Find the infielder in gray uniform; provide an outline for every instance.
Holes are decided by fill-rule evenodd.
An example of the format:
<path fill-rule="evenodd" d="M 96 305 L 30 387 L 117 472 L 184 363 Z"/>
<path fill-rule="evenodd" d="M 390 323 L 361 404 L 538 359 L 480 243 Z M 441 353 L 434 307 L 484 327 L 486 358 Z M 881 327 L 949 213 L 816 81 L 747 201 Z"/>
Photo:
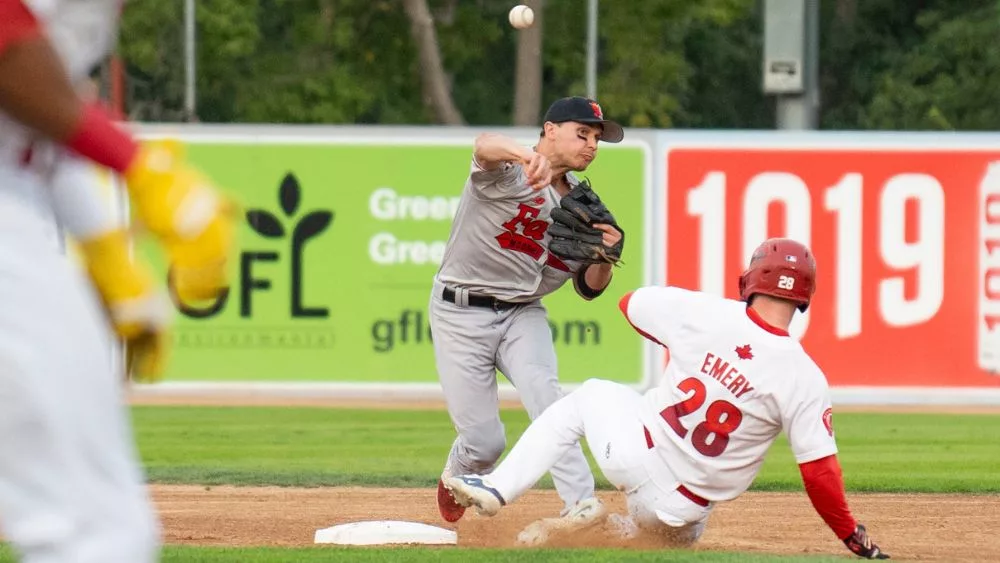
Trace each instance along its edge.
<path fill-rule="evenodd" d="M 580 296 L 589 301 L 602 293 L 612 278 L 612 265 L 565 261 L 548 252 L 550 212 L 579 181 L 572 173 L 585 170 L 597 155 L 599 141 L 616 143 L 624 139 L 621 125 L 605 119 L 597 102 L 577 96 L 558 100 L 548 109 L 537 145 L 529 148 L 498 134 L 482 134 L 475 141 L 473 158 L 440 268 L 435 277 L 429 307 L 437 369 L 452 421 L 458 433 L 442 473 L 442 480 L 454 475 L 489 473 L 505 449 L 505 429 L 499 417 L 496 369 L 514 384 L 529 415 L 533 420 L 562 395 L 557 376 L 557 361 L 545 307 L 539 301 L 571 279 Z M 564 523 L 590 523 L 604 514 L 604 508 L 594 495 L 594 477 L 578 444 L 550 469 L 557 490 L 565 505 L 560 520 Z M 439 481 L 437 500 L 442 517 L 451 523 L 460 519 L 465 511 Z M 610 248 L 622 240 L 622 233 L 610 225 L 594 225 L 603 232 L 602 243 Z"/>

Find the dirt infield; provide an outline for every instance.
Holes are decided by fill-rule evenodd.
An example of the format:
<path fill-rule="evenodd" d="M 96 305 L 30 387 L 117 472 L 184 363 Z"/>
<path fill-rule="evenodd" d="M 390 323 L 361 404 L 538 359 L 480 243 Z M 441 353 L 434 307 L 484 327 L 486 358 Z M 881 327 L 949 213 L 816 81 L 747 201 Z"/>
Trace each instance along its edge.
<path fill-rule="evenodd" d="M 456 526 L 443 523 L 437 513 L 434 490 L 428 489 L 221 487 L 154 485 L 152 491 L 163 524 L 165 541 L 169 544 L 240 546 L 312 546 L 314 530 L 342 523 L 369 520 L 402 520 L 422 522 L 457 530 L 460 547 L 515 547 L 516 533 L 533 520 L 555 515 L 562 505 L 553 491 L 532 491 L 493 518 L 483 518 L 471 511 Z M 996 533 L 996 522 L 1000 520 L 1000 498 L 991 496 L 852 494 L 850 501 L 858 518 L 869 523 L 874 535 L 894 560 L 967 562 L 1000 560 L 1000 538 Z M 737 500 L 717 507 L 697 548 L 707 550 L 734 550 L 763 553 L 843 555 L 847 554 L 812 509 L 805 494 L 783 493 L 747 493 Z M 549 545 L 557 547 L 613 547 L 639 549 L 663 548 L 656 540 L 646 538 L 626 543 L 602 528 L 572 537 L 556 537 Z M 623 496 L 614 492 L 599 493 L 612 511 L 624 512 Z"/>
<path fill-rule="evenodd" d="M 531 491 L 494 518 L 483 518 L 470 511 L 457 526 L 445 524 L 437 513 L 434 489 L 230 487 L 153 485 L 151 489 L 163 526 L 164 539 L 167 544 L 234 546 L 312 546 L 314 530 L 342 523 L 369 520 L 408 520 L 457 529 L 460 547 L 515 547 L 516 534 L 533 520 L 556 515 L 561 505 L 554 491 Z M 942 561 L 955 562 L 1000 561 L 1000 534 L 995 533 L 1000 519 L 1000 496 L 965 495 L 851 494 L 848 499 L 856 516 L 868 525 L 883 548 L 897 560 Z M 714 511 L 697 549 L 808 555 L 850 555 L 817 516 L 804 493 L 748 493 L 733 502 L 722 504 Z M 237 397 L 148 396 L 130 398 L 131 404 L 260 405 L 368 408 L 442 408 L 436 401 L 399 403 L 273 398 L 253 396 Z M 613 547 L 631 549 L 654 549 L 664 547 L 655 537 L 626 542 L 613 536 L 607 529 L 591 530 L 573 537 L 555 537 L 548 545 L 555 547 Z M 869 406 L 838 410 L 896 412 L 999 413 L 1000 409 L 989 407 L 890 407 Z M 599 493 L 611 511 L 624 513 L 623 496 L 612 491 Z"/>

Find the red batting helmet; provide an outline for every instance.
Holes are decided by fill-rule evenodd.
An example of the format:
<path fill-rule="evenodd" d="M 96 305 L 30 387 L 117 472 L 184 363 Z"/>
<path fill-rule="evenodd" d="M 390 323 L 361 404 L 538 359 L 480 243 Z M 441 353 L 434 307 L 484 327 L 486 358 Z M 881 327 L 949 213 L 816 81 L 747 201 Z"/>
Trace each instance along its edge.
<path fill-rule="evenodd" d="M 740 299 L 748 303 L 754 294 L 763 294 L 791 301 L 803 312 L 807 309 L 815 289 L 816 268 L 815 261 L 809 249 L 801 243 L 785 238 L 773 238 L 765 241 L 754 251 L 749 266 L 739 278 Z"/>

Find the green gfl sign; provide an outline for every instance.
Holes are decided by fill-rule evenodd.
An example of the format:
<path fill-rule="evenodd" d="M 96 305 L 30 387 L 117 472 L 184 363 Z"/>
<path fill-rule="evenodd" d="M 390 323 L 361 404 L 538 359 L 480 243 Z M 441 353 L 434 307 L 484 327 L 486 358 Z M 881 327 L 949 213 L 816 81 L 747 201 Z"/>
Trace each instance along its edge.
<path fill-rule="evenodd" d="M 233 265 L 234 284 L 228 295 L 213 303 L 178 304 L 175 345 L 167 380 L 228 381 L 315 381 L 389 383 L 437 381 L 427 309 L 433 277 L 437 271 L 471 161 L 471 143 L 429 146 L 416 143 L 356 144 L 337 142 L 270 143 L 260 139 L 246 142 L 190 142 L 189 158 L 237 197 L 244 211 L 239 253 Z M 569 284 L 545 299 L 563 382 L 579 382 L 594 376 L 636 384 L 642 377 L 641 341 L 618 311 L 618 297 L 642 284 L 646 237 L 643 210 L 647 153 L 640 147 L 605 148 L 586 175 L 626 230 L 625 266 L 616 270 L 610 289 L 592 302 L 582 301 Z M 157 250 L 146 244 L 144 253 L 164 270 Z"/>

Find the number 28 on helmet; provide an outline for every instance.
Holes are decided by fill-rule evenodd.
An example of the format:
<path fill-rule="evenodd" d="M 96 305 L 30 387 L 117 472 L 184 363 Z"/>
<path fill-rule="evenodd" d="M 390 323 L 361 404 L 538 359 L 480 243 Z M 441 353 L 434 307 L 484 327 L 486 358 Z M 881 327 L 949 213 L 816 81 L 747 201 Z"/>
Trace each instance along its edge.
<path fill-rule="evenodd" d="M 763 294 L 793 302 L 803 313 L 808 308 L 812 296 L 815 291 L 816 265 L 813 255 L 805 245 L 791 239 L 783 238 L 772 238 L 761 243 L 754 252 L 749 265 L 739 278 L 740 299 L 749 303 L 754 295 Z"/>

